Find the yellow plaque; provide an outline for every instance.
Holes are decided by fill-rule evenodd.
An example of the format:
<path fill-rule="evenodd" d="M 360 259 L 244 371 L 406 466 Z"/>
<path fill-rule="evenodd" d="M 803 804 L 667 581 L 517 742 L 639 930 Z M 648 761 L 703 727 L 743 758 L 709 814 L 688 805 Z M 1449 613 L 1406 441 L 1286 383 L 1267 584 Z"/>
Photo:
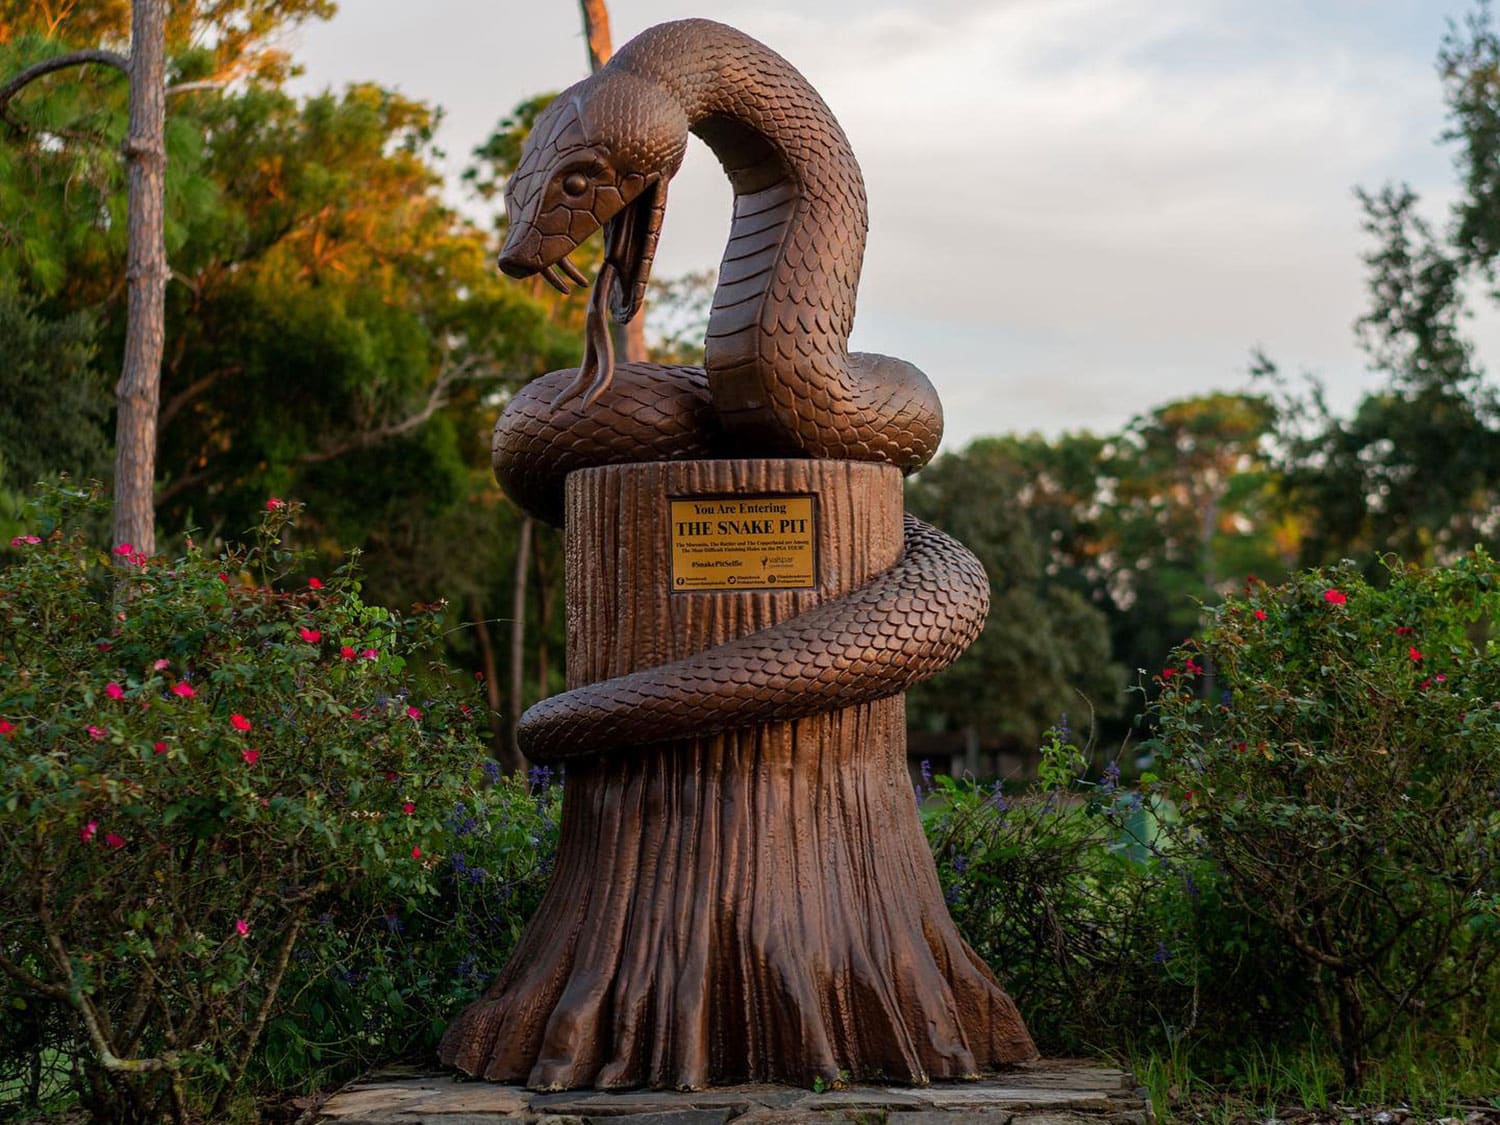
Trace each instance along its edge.
<path fill-rule="evenodd" d="M 809 588 L 816 584 L 815 534 L 815 498 L 811 495 L 791 496 L 713 496 L 670 500 L 673 591 Z"/>

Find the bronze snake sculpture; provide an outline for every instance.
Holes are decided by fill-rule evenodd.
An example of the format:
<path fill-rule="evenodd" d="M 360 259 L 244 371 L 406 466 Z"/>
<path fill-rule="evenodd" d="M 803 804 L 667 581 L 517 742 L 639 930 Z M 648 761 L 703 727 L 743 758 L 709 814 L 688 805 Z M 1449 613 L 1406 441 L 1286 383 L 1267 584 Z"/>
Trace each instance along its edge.
<path fill-rule="evenodd" d="M 627 44 L 596 74 L 562 92 L 537 119 L 505 195 L 510 227 L 499 266 L 515 278 L 540 274 L 564 292 L 584 279 L 567 257 L 600 226 L 605 230 L 605 256 L 589 303 L 583 364 L 538 378 L 512 398 L 494 430 L 493 458 L 497 478 L 513 500 L 540 519 L 561 524 L 564 477 L 576 469 L 627 462 L 743 456 L 792 456 L 886 462 L 912 473 L 934 456 L 942 432 L 941 406 L 927 377 L 905 361 L 847 351 L 868 224 L 863 179 L 846 137 L 822 99 L 787 61 L 749 36 L 709 20 L 686 20 L 653 27 Z M 526 754 L 544 760 L 711 733 L 762 721 L 789 719 L 894 695 L 951 663 L 977 636 L 988 610 L 989 586 L 978 560 L 951 538 L 907 516 L 905 551 L 897 565 L 846 597 L 681 662 L 568 691 L 528 710 L 520 726 Z M 665 208 L 667 185 L 681 164 L 689 131 L 704 140 L 720 159 L 734 188 L 733 221 L 708 322 L 704 369 L 614 362 L 604 313 L 627 322 L 641 307 Z"/>

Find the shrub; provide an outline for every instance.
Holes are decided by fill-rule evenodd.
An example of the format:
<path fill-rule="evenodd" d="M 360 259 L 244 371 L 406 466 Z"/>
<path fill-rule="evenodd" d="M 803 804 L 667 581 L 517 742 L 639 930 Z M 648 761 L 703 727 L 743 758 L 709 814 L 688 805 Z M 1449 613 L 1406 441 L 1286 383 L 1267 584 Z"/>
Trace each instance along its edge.
<path fill-rule="evenodd" d="M 1274 932 L 1282 957 L 1301 965 L 1313 988 L 1322 1027 L 1340 1057 L 1347 1085 L 1358 1084 L 1365 1058 L 1417 1018 L 1439 1022 L 1446 1006 L 1500 987 L 1500 772 L 1500 569 L 1481 552 L 1450 568 L 1425 570 L 1387 560 L 1388 583 L 1371 586 L 1352 564 L 1304 574 L 1275 589 L 1256 583 L 1212 611 L 1200 641 L 1180 647 L 1159 680 L 1154 749 L 1162 761 L 1160 788 L 1180 809 L 1174 846 L 1214 865 L 1235 901 Z"/>
<path fill-rule="evenodd" d="M 406 1058 L 430 1063 L 447 1022 L 499 973 L 545 889 L 555 852 L 561 791 L 546 768 L 533 769 L 530 780 L 501 775 L 493 762 L 485 762 L 491 785 L 455 795 L 431 841 L 437 859 L 433 893 L 402 894 L 370 879 L 332 903 L 305 928 L 287 972 L 283 1013 L 271 1020 L 250 1074 L 260 1087 L 284 1093 L 311 1091 L 376 1065 Z"/>
<path fill-rule="evenodd" d="M 1163 1048 L 1173 1051 L 1190 1041 L 1212 1051 L 1250 1032 L 1271 1036 L 1282 1033 L 1298 1007 L 1298 986 L 1279 959 L 1265 954 L 1264 933 L 1226 898 L 1215 869 L 1195 855 L 1173 853 L 1166 831 L 1171 805 L 1122 786 L 1119 766 L 1110 762 L 1096 781 L 1084 781 L 1085 754 L 1070 742 L 1066 725 L 1050 730 L 1041 748 L 1038 786 L 1020 792 L 937 777 L 936 791 L 923 802 L 924 821 L 952 915 L 968 942 L 1002 977 L 1044 1053 Z"/>
<path fill-rule="evenodd" d="M 361 602 L 351 566 L 321 579 L 295 578 L 300 560 L 280 547 L 281 534 L 297 507 L 273 500 L 251 547 L 211 557 L 190 543 L 177 560 L 92 550 L 68 530 L 98 501 L 77 492 L 55 491 L 46 498 L 39 535 L 17 539 L 23 561 L 0 572 L 0 941 L 0 1004 L 56 1021 L 61 1013 L 82 1057 L 72 1077 L 97 1118 L 112 1121 L 180 1120 L 201 1109 L 221 1121 L 268 1025 L 285 1030 L 285 1013 L 314 999 L 336 1010 L 352 998 L 316 985 L 310 969 L 333 959 L 351 963 L 370 949 L 363 914 L 372 904 L 416 924 L 420 909 L 454 902 L 453 856 L 442 859 L 460 803 L 481 815 L 518 796 L 513 788 L 479 794 L 480 716 L 468 695 L 420 666 L 439 629 L 432 613 L 406 619 Z M 417 986 L 407 960 L 384 974 L 384 995 L 355 994 L 338 1018 L 389 1026 Z"/>

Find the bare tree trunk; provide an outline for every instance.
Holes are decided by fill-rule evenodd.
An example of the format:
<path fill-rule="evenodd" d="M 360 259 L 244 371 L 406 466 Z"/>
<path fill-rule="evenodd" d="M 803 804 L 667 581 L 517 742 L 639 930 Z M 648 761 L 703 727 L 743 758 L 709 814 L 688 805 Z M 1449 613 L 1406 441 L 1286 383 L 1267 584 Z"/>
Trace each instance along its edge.
<path fill-rule="evenodd" d="M 520 717 L 524 709 L 525 635 L 526 590 L 535 520 L 531 516 L 525 516 L 522 521 L 518 537 L 513 586 L 509 680 L 510 713 L 509 718 L 509 752 L 520 766 L 524 766 L 525 760 L 519 745 L 518 730 Z"/>
<path fill-rule="evenodd" d="M 609 17 L 605 0 L 580 0 L 580 5 L 591 73 L 601 68 L 612 56 L 613 51 Z M 644 331 L 644 307 L 626 324 L 622 325 L 611 322 L 610 328 L 616 355 L 625 362 L 643 362 L 648 358 Z"/>
<path fill-rule="evenodd" d="M 139 553 L 154 554 L 154 489 L 157 419 L 165 328 L 165 291 L 168 274 L 164 241 L 164 182 L 166 158 L 164 138 L 165 0 L 134 0 L 129 75 L 129 125 L 124 147 L 128 183 L 127 320 L 123 371 L 117 386 L 114 543 L 131 543 Z"/>
<path fill-rule="evenodd" d="M 509 733 L 501 715 L 503 704 L 498 676 L 498 665 L 493 641 L 480 599 L 472 593 L 468 599 L 469 610 L 473 621 L 480 651 L 487 703 L 490 711 L 491 753 L 505 769 L 516 771 L 524 768 L 524 762 L 513 757 Z"/>
<path fill-rule="evenodd" d="M 608 61 L 613 52 L 609 17 L 605 0 L 580 0 L 581 11 L 591 74 L 596 71 Z"/>
<path fill-rule="evenodd" d="M 548 571 L 547 556 L 543 542 L 537 541 L 534 552 L 539 612 L 536 640 L 536 679 L 538 699 L 548 698 L 550 692 L 550 656 L 548 640 L 556 599 L 556 585 Z"/>

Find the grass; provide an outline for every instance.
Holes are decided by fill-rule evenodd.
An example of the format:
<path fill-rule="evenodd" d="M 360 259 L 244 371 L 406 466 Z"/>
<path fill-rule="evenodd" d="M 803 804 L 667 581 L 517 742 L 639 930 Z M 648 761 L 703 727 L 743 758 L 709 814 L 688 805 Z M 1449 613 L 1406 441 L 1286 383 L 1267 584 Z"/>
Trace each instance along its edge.
<path fill-rule="evenodd" d="M 1198 1121 L 1226 1124 L 1304 1116 L 1344 1119 L 1350 1106 L 1404 1107 L 1419 1119 L 1458 1118 L 1480 1107 L 1500 1114 L 1500 1003 L 1492 1003 L 1473 1023 L 1444 1036 L 1409 1034 L 1392 1042 L 1386 1052 L 1368 1063 L 1366 1077 L 1358 1091 L 1344 1091 L 1338 1057 L 1324 1045 L 1313 1043 L 1297 1046 L 1253 1044 L 1212 1059 L 1198 1057 L 1182 1043 L 1166 1051 L 1133 1052 L 1129 1061 L 1138 1081 L 1146 1088 L 1159 1122 Z"/>
<path fill-rule="evenodd" d="M 24 1071 L 0 1077 L 0 1122 L 23 1110 L 33 1109 L 39 1112 L 53 1111 L 70 1107 L 75 1100 L 69 1085 L 71 1056 L 54 1048 L 44 1048 L 37 1060 L 40 1080 L 36 1100 L 33 1104 L 30 1094 L 34 1074 L 28 1064 Z M 22 1060 L 5 1060 L 9 1063 Z"/>

